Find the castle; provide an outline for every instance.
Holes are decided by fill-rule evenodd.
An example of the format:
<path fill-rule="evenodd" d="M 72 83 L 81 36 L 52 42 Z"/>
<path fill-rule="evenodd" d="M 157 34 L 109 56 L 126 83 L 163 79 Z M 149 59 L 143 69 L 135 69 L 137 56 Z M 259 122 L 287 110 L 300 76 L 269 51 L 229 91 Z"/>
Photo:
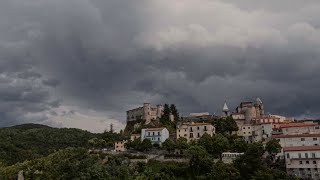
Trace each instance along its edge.
<path fill-rule="evenodd" d="M 157 106 L 152 105 L 149 103 L 144 103 L 142 107 L 140 107 L 130 110 L 127 111 L 127 122 L 140 120 L 144 120 L 145 122 L 145 124 L 148 124 L 152 121 L 150 120 L 155 120 L 160 119 L 163 114 L 163 106 L 161 105 L 155 105 Z"/>

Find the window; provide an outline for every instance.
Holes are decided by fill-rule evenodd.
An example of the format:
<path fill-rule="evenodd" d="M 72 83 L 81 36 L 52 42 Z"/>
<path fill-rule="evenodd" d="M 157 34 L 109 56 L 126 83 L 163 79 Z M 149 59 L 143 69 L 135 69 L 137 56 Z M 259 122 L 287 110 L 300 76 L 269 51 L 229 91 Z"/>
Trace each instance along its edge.
<path fill-rule="evenodd" d="M 185 131 L 186 133 L 186 128 Z"/>
<path fill-rule="evenodd" d="M 190 138 L 193 138 L 193 133 L 190 133 Z"/>
<path fill-rule="evenodd" d="M 153 137 L 155 135 L 154 131 L 153 133 Z"/>
<path fill-rule="evenodd" d="M 197 134 L 199 138 L 200 136 L 199 132 L 198 134 Z"/>
<path fill-rule="evenodd" d="M 305 153 L 305 158 L 308 158 L 308 153 Z"/>
<path fill-rule="evenodd" d="M 311 171 L 311 168 L 307 168 L 308 171 Z"/>
<path fill-rule="evenodd" d="M 245 127 L 242 128 L 245 129 Z"/>
<path fill-rule="evenodd" d="M 319 126 L 315 126 L 315 129 L 319 129 Z"/>
<path fill-rule="evenodd" d="M 250 129 L 250 127 L 247 128 Z"/>
<path fill-rule="evenodd" d="M 301 138 L 301 141 L 305 141 L 305 138 Z"/>
<path fill-rule="evenodd" d="M 313 164 L 316 164 L 316 161 L 313 161 Z"/>
<path fill-rule="evenodd" d="M 316 158 L 316 154 L 314 153 L 312 153 L 312 158 Z"/>
<path fill-rule="evenodd" d="M 197 127 L 197 129 L 198 131 L 200 127 Z"/>
<path fill-rule="evenodd" d="M 160 141 L 160 138 L 158 136 L 158 141 Z"/>
<path fill-rule="evenodd" d="M 317 138 L 313 138 L 313 141 L 317 141 Z"/>
<path fill-rule="evenodd" d="M 158 135 L 160 135 L 160 132 L 158 132 Z"/>
<path fill-rule="evenodd" d="M 290 158 L 290 156 L 288 152 L 287 154 L 287 158 Z"/>
<path fill-rule="evenodd" d="M 180 133 L 180 130 L 179 131 Z"/>
<path fill-rule="evenodd" d="M 306 164 L 309 164 L 309 161 L 306 161 Z"/>
<path fill-rule="evenodd" d="M 180 133 L 179 136 L 180 138 Z"/>
<path fill-rule="evenodd" d="M 243 132 L 243 134 L 246 134 L 246 132 Z"/>
<path fill-rule="evenodd" d="M 190 127 L 190 132 L 192 132 L 192 127 Z"/>
<path fill-rule="evenodd" d="M 148 132 L 148 136 L 150 136 L 150 132 Z"/>
<path fill-rule="evenodd" d="M 299 164 L 302 164 L 302 161 L 299 161 Z"/>
<path fill-rule="evenodd" d="M 207 131 L 207 129 L 205 125 L 204 127 L 204 131 Z"/>
<path fill-rule="evenodd" d="M 298 157 L 301 158 L 301 153 L 298 153 Z"/>

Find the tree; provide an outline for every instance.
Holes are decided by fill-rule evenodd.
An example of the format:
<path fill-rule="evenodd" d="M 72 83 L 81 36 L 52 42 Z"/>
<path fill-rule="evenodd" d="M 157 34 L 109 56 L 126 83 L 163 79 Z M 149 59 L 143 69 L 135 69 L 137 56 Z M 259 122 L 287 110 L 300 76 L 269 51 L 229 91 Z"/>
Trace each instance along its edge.
<path fill-rule="evenodd" d="M 110 125 L 110 130 L 109 131 L 110 133 L 114 133 L 114 130 L 112 122 Z"/>
<path fill-rule="evenodd" d="M 150 139 L 146 138 L 147 139 L 144 139 L 140 145 L 140 148 L 138 148 L 145 151 L 149 151 L 152 147 L 152 144 Z"/>
<path fill-rule="evenodd" d="M 279 140 L 275 139 L 271 139 L 268 143 L 267 141 L 266 148 L 265 147 L 266 151 L 270 154 L 275 154 L 280 152 L 282 148 L 279 142 Z"/>
<path fill-rule="evenodd" d="M 229 144 L 228 139 L 221 134 L 215 134 L 217 135 L 213 136 L 213 140 L 212 144 L 213 148 L 212 151 L 214 155 L 218 155 L 221 161 L 222 157 L 222 153 L 229 149 Z"/>
<path fill-rule="evenodd" d="M 236 138 L 231 145 L 232 147 L 232 151 L 240 153 L 245 152 L 247 148 L 247 144 L 245 140 L 241 138 Z"/>
<path fill-rule="evenodd" d="M 189 162 L 189 167 L 191 171 L 193 176 L 196 177 L 210 172 L 212 168 L 213 164 L 212 158 L 209 155 L 206 151 L 202 146 L 199 146 L 195 145 L 197 146 L 192 146 L 188 148 L 187 153 L 190 159 Z"/>
<path fill-rule="evenodd" d="M 205 133 L 206 134 L 202 135 L 203 136 L 199 139 L 198 144 L 205 148 L 208 153 L 213 154 L 214 152 L 213 136 L 212 138 L 209 134 Z"/>
<path fill-rule="evenodd" d="M 168 151 L 169 152 L 170 152 L 175 149 L 175 143 L 170 138 L 166 139 L 162 144 L 162 147 Z"/>
<path fill-rule="evenodd" d="M 165 104 L 164 107 L 163 111 L 163 115 L 161 116 L 160 120 L 163 125 L 168 124 L 169 124 L 170 118 L 170 109 L 168 104 Z"/>
<path fill-rule="evenodd" d="M 240 178 L 240 174 L 238 170 L 231 164 L 226 164 L 221 161 L 218 161 L 214 166 L 212 171 L 208 174 L 208 179 L 223 180 L 231 180 L 238 179 Z"/>
<path fill-rule="evenodd" d="M 254 174 L 259 170 L 262 170 L 266 166 L 262 160 L 262 156 L 264 153 L 264 149 L 262 144 L 260 143 L 255 143 L 257 142 L 249 144 L 246 152 L 241 156 L 234 161 L 234 164 L 235 166 L 239 171 L 241 175 L 241 179 L 251 179 Z"/>
<path fill-rule="evenodd" d="M 173 116 L 174 116 L 174 120 L 177 121 L 179 120 L 179 114 L 177 109 L 175 105 L 173 104 L 171 104 L 170 107 L 170 111 Z"/>
<path fill-rule="evenodd" d="M 188 149 L 189 145 L 186 138 L 182 137 L 178 138 L 176 141 L 176 145 L 177 149 L 178 149 L 182 151 Z"/>
<path fill-rule="evenodd" d="M 235 121 L 232 117 L 233 116 L 231 116 L 227 117 L 224 121 L 224 130 L 230 134 L 234 131 L 238 131 L 238 127 Z"/>

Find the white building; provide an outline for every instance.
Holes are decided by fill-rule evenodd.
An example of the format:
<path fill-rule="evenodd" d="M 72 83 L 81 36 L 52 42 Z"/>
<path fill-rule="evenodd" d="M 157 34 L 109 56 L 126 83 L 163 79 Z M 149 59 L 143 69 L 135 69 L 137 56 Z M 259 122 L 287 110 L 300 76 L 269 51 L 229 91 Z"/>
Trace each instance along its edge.
<path fill-rule="evenodd" d="M 141 132 L 141 141 L 143 141 L 145 139 L 150 139 L 152 144 L 159 144 L 161 146 L 164 141 L 169 138 L 169 131 L 165 128 L 149 128 L 145 129 L 142 129 Z"/>
<path fill-rule="evenodd" d="M 222 160 L 224 163 L 228 163 L 229 164 L 233 162 L 236 158 L 244 154 L 245 153 L 237 153 L 225 152 L 223 153 L 222 154 Z"/>
<path fill-rule="evenodd" d="M 320 134 L 297 134 L 295 135 L 272 135 L 272 138 L 279 140 L 279 142 L 282 148 L 288 147 L 299 146 L 316 146 L 320 145 Z M 277 155 L 282 155 L 283 153 L 283 148 L 281 152 Z"/>
<path fill-rule="evenodd" d="M 177 139 L 181 137 L 182 137 L 186 138 L 189 143 L 192 140 L 197 140 L 201 137 L 206 133 L 210 135 L 211 137 L 214 133 L 215 135 L 215 128 L 212 124 L 208 123 L 196 123 L 192 122 L 190 123 L 186 123 L 178 124 L 177 126 L 176 133 L 176 137 Z"/>
<path fill-rule="evenodd" d="M 287 174 L 290 175 L 296 176 L 307 179 L 320 179 L 319 172 L 320 174 L 320 146 L 294 146 L 290 147 L 286 147 L 283 149 L 284 151 Z"/>
<path fill-rule="evenodd" d="M 126 141 L 117 141 L 117 143 L 116 141 L 114 145 L 115 151 L 119 152 L 123 152 L 126 151 L 125 144 L 126 143 L 128 142 Z"/>

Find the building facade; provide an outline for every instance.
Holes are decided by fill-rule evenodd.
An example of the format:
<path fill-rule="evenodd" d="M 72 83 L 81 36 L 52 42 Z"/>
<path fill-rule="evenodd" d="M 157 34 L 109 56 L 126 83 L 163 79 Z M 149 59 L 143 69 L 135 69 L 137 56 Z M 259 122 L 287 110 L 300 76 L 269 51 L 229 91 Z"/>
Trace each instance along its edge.
<path fill-rule="evenodd" d="M 169 138 L 169 131 L 165 128 L 148 128 L 146 129 L 142 129 L 141 132 L 141 141 L 143 141 L 145 139 L 150 139 L 151 143 L 154 144 L 159 144 L 161 146 L 164 141 Z"/>
<path fill-rule="evenodd" d="M 192 140 L 197 140 L 203 136 L 206 133 L 211 136 L 214 134 L 215 134 L 215 127 L 209 123 L 197 123 L 191 122 L 189 123 L 182 123 L 177 125 L 176 133 L 176 137 L 177 139 L 181 137 L 182 137 L 186 138 L 189 143 Z"/>
<path fill-rule="evenodd" d="M 123 152 L 126 151 L 125 144 L 126 143 L 128 142 L 126 141 L 117 141 L 116 143 L 115 141 L 114 147 L 115 151 L 119 152 Z"/>
<path fill-rule="evenodd" d="M 127 113 L 127 122 L 130 121 L 144 120 L 145 122 L 145 124 L 148 124 L 152 121 L 150 120 L 155 120 L 160 119 L 163 113 L 163 106 L 161 105 L 154 106 L 149 103 L 144 103 L 142 107 L 139 107 L 135 109 L 129 110 L 125 113 Z"/>
<path fill-rule="evenodd" d="M 293 146 L 291 147 L 287 147 L 283 148 L 285 159 L 287 174 L 289 175 L 296 176 L 300 177 L 304 179 L 320 179 L 320 146 Z"/>

